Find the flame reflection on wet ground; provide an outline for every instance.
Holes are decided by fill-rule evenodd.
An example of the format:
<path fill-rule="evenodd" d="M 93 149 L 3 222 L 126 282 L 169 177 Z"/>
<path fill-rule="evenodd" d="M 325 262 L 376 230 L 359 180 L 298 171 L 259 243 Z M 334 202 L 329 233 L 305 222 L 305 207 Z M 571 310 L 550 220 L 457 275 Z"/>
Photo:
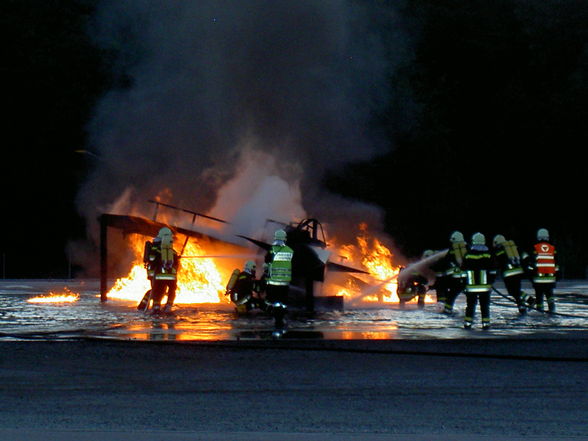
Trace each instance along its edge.
<path fill-rule="evenodd" d="M 1 280 L 0 285 L 0 336 L 4 339 L 60 339 L 92 337 L 129 340 L 180 341 L 206 340 L 210 341 L 273 338 L 273 319 L 262 314 L 240 317 L 235 316 L 231 304 L 177 305 L 173 315 L 159 318 L 137 311 L 135 302 L 119 300 L 99 301 L 98 280 Z M 340 311 L 326 311 L 313 314 L 290 312 L 286 337 L 292 338 L 353 339 L 438 339 L 519 336 L 548 331 L 555 334 L 588 329 L 588 283 L 581 281 L 559 283 L 557 293 L 558 316 L 550 317 L 534 311 L 523 317 L 519 317 L 513 304 L 494 294 L 491 308 L 493 328 L 489 331 L 464 331 L 461 326 L 465 300 L 463 294 L 458 299 L 453 317 L 438 313 L 436 304 L 427 304 L 422 311 L 412 304 L 401 310 L 397 304 L 377 304 L 357 306 Z M 62 293 L 78 296 L 74 302 L 29 303 L 28 299 Z M 479 312 L 475 325 L 479 325 Z"/>

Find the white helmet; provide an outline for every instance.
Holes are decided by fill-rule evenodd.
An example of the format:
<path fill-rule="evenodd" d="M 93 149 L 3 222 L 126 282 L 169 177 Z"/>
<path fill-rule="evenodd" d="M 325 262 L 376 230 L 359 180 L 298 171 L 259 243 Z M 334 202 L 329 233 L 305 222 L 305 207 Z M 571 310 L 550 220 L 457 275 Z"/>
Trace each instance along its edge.
<path fill-rule="evenodd" d="M 464 238 L 463 234 L 459 231 L 455 231 L 451 234 L 450 238 L 450 242 L 454 243 L 457 242 L 464 242 Z"/>
<path fill-rule="evenodd" d="M 498 234 L 494 236 L 493 241 L 493 246 L 495 247 L 502 246 L 506 241 L 505 237 L 503 235 L 499 234 Z"/>
<path fill-rule="evenodd" d="M 277 241 L 286 241 L 287 237 L 287 233 L 283 230 L 281 229 L 279 229 L 275 231 L 274 236 L 274 240 Z"/>
<path fill-rule="evenodd" d="M 542 228 L 537 231 L 537 240 L 544 240 L 548 241 L 549 239 L 549 233 L 547 229 L 543 228 Z"/>
<path fill-rule="evenodd" d="M 250 274 L 255 274 L 256 270 L 256 265 L 254 261 L 249 260 L 249 261 L 246 262 L 244 267 L 244 271 Z"/>
<path fill-rule="evenodd" d="M 472 244 L 475 245 L 485 245 L 486 241 L 485 237 L 482 233 L 476 232 L 472 237 Z"/>

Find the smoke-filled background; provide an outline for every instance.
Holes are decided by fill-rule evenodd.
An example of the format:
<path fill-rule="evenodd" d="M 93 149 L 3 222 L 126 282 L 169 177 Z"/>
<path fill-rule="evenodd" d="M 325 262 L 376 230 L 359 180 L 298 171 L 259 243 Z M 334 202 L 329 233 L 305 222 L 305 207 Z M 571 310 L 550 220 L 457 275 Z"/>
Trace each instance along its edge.
<path fill-rule="evenodd" d="M 253 231 L 261 218 L 288 220 L 306 215 L 317 217 L 340 232 L 364 219 L 392 239 L 402 256 L 416 257 L 426 248 L 444 249 L 451 231 L 501 233 L 527 246 L 540 226 L 549 228 L 559 250 L 565 277 L 584 277 L 588 258 L 583 211 L 585 163 L 582 155 L 588 142 L 588 34 L 586 1 L 508 0 L 305 1 L 168 1 L 8 0 L 0 5 L 7 52 L 2 62 L 7 108 L 3 186 L 4 191 L 2 225 L 5 237 L 0 246 L 3 277 L 62 277 L 86 273 L 96 261 L 96 216 L 104 211 L 152 213 L 146 199 L 157 197 L 183 207 L 238 219 L 243 230 Z"/>
<path fill-rule="evenodd" d="M 116 67 L 125 73 L 130 83 L 123 89 L 110 90 L 99 102 L 90 125 L 90 143 L 99 159 L 89 179 L 83 184 L 78 197 L 81 214 L 91 221 L 125 194 L 125 201 L 116 208 L 124 213 L 148 212 L 147 200 L 161 195 L 162 201 L 230 220 L 238 234 L 255 234 L 267 218 L 289 222 L 310 215 L 332 225 L 330 232 L 356 230 L 360 220 L 378 222 L 373 227 L 382 230 L 376 208 L 332 196 L 322 184 L 326 172 L 386 151 L 390 144 L 370 125 L 384 109 L 389 92 L 388 79 L 395 60 L 387 56 L 382 38 L 382 22 L 393 23 L 398 20 L 395 10 L 353 1 L 279 1 L 257 0 L 243 2 L 211 0 L 207 1 L 100 1 L 94 22 L 94 38 L 103 47 L 117 47 Z M 399 28 L 395 36 L 400 54 L 406 47 L 405 39 Z"/>

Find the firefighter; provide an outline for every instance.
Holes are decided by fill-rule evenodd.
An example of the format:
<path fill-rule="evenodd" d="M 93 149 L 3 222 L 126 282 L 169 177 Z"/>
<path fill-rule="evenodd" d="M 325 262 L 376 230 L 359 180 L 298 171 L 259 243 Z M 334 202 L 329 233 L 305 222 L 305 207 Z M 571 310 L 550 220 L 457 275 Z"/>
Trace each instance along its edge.
<path fill-rule="evenodd" d="M 444 259 L 444 265 L 445 269 L 444 276 L 446 277 L 445 282 L 447 284 L 446 293 L 446 298 L 443 312 L 447 314 L 452 314 L 455 301 L 459 294 L 463 291 L 465 282 L 465 274 L 461 268 L 464 257 L 467 251 L 467 246 L 463 234 L 458 231 L 454 231 L 450 236 L 450 247 L 448 252 Z"/>
<path fill-rule="evenodd" d="M 521 284 L 524 277 L 524 271 L 522 263 L 523 256 L 519 253 L 519 249 L 513 240 L 507 240 L 503 235 L 499 234 L 493 238 L 494 259 L 503 281 L 508 294 L 515 299 L 520 315 L 526 314 L 526 299 L 527 295 L 521 290 Z"/>
<path fill-rule="evenodd" d="M 160 240 L 160 245 L 159 250 L 153 246 L 149 258 L 152 263 L 154 272 L 152 293 L 153 303 L 153 313 L 158 314 L 161 310 L 161 303 L 164 296 L 167 295 L 167 300 L 163 312 L 170 312 L 174 302 L 177 288 L 177 273 L 179 265 L 179 260 L 178 255 L 173 248 L 173 233 L 169 228 L 164 227 L 159 230 L 158 236 Z"/>
<path fill-rule="evenodd" d="M 537 242 L 534 244 L 527 268 L 531 274 L 531 279 L 535 292 L 535 298 L 536 308 L 540 311 L 544 311 L 544 297 L 547 301 L 549 313 L 554 313 L 556 309 L 554 291 L 559 270 L 556 258 L 556 250 L 554 246 L 551 242 L 548 230 L 544 228 L 540 228 L 537 232 Z"/>
<path fill-rule="evenodd" d="M 226 294 L 230 296 L 231 301 L 235 304 L 238 313 L 245 313 L 257 307 L 263 309 L 262 301 L 259 297 L 260 290 L 260 286 L 259 282 L 256 278 L 256 263 L 250 260 L 246 262 L 242 271 L 234 270 L 226 288 Z"/>
<path fill-rule="evenodd" d="M 154 277 L 155 270 L 154 265 L 154 261 L 149 257 L 159 252 L 161 244 L 161 237 L 156 237 L 151 241 L 146 241 L 144 246 L 143 263 L 145 268 L 147 272 L 147 277 L 150 283 L 151 287 L 144 295 L 137 307 L 138 310 L 144 311 L 148 309 L 152 298 L 152 294 Z"/>
<path fill-rule="evenodd" d="M 490 325 L 490 294 L 496 273 L 493 260 L 485 241 L 485 236 L 479 232 L 472 235 L 472 245 L 463 258 L 463 270 L 466 276 L 465 283 L 465 289 L 467 304 L 464 319 L 464 329 L 471 329 L 475 313 L 476 305 L 479 299 L 482 322 L 483 329 L 489 329 Z"/>
<path fill-rule="evenodd" d="M 411 272 L 405 277 L 398 277 L 397 294 L 399 300 L 399 304 L 402 308 L 408 300 L 409 301 L 416 297 L 418 298 L 417 303 L 419 309 L 424 308 L 428 282 L 428 279 L 418 267 L 408 270 Z M 434 252 L 431 250 L 426 250 L 422 255 L 421 260 L 431 256 Z M 399 272 L 399 274 L 404 271 L 407 269 L 403 268 Z"/>
<path fill-rule="evenodd" d="M 287 235 L 283 229 L 277 229 L 274 234 L 274 240 L 271 248 L 265 256 L 265 263 L 267 263 L 267 271 L 264 278 L 266 289 L 266 301 L 273 305 L 273 312 L 276 319 L 276 326 L 283 326 L 283 318 L 288 299 L 289 286 L 292 276 L 292 267 L 293 249 L 286 245 Z"/>

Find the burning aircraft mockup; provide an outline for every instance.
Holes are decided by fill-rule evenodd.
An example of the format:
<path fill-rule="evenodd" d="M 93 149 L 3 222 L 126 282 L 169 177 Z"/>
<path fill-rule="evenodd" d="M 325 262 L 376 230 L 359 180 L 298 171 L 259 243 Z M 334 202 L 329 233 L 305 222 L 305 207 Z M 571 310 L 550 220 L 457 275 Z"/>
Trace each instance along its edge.
<path fill-rule="evenodd" d="M 315 282 L 324 283 L 326 271 L 369 274 L 367 271 L 328 260 L 333 253 L 328 247 L 322 226 L 318 220 L 310 218 L 296 223 L 286 224 L 272 220 L 287 232 L 287 243 L 294 251 L 293 266 L 292 270 L 293 276 L 289 298 L 290 306 L 300 307 L 312 312 L 316 306 L 338 309 L 343 308 L 343 295 L 315 296 Z M 108 292 L 108 228 L 115 228 L 122 231 L 124 235 L 135 234 L 150 237 L 155 236 L 161 227 L 169 227 L 175 235 L 185 237 L 181 254 L 191 238 L 197 241 L 205 240 L 215 245 L 231 248 L 234 257 L 252 255 L 251 250 L 237 243 L 241 238 L 257 246 L 259 251 L 267 252 L 271 247 L 271 243 L 242 235 L 237 235 L 233 243 L 196 230 L 158 221 L 157 214 L 160 207 L 165 207 L 189 213 L 192 217 L 192 227 L 195 220 L 200 217 L 220 223 L 229 223 L 224 220 L 156 201 L 149 201 L 156 204 L 153 219 L 138 216 L 103 213 L 100 217 L 101 232 L 100 237 L 100 282 L 101 301 L 106 301 Z M 194 258 L 207 256 L 188 256 Z"/>

